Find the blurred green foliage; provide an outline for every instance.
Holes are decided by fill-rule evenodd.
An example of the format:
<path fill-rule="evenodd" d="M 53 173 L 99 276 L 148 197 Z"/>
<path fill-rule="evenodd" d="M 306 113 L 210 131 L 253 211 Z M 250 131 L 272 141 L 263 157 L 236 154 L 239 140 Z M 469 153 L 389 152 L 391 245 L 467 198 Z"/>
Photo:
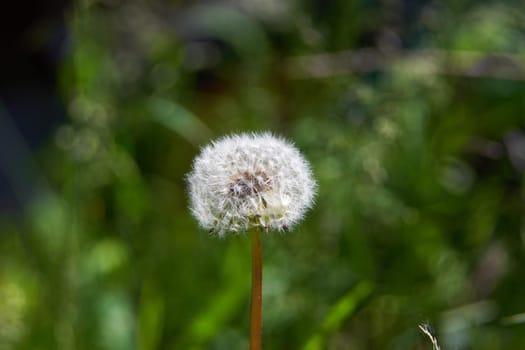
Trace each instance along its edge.
<path fill-rule="evenodd" d="M 522 2 L 432 1 L 411 2 L 309 1 L 248 0 L 228 2 L 193 2 L 95 0 L 79 2 L 68 15 L 72 42 L 63 63 L 59 80 L 71 120 L 59 128 L 47 146 L 32 156 L 45 183 L 19 216 L 0 216 L 0 349 L 247 349 L 249 328 L 250 251 L 247 236 L 217 239 L 198 229 L 187 208 L 184 177 L 200 147 L 219 135 L 240 131 L 272 130 L 293 140 L 311 162 L 320 187 L 316 206 L 293 233 L 263 236 L 264 264 L 264 348 L 269 349 L 431 349 L 431 344 L 417 327 L 426 320 L 432 324 L 443 349 L 520 349 L 525 342 L 525 285 L 521 268 L 525 262 L 525 237 L 523 173 L 525 166 L 525 7 Z"/>

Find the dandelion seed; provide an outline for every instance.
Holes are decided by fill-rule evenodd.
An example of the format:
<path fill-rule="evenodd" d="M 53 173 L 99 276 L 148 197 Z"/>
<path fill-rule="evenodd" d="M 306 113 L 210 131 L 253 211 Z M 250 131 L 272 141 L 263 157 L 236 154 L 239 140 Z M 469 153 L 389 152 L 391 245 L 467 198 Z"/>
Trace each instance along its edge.
<path fill-rule="evenodd" d="M 187 178 L 189 186 L 191 211 L 202 227 L 220 236 L 225 234 L 246 231 L 255 227 L 270 231 L 286 231 L 297 223 L 312 205 L 316 187 L 309 164 L 292 144 L 285 140 L 268 133 L 260 134 L 242 134 L 223 137 L 204 148 L 194 162 L 192 171 Z"/>

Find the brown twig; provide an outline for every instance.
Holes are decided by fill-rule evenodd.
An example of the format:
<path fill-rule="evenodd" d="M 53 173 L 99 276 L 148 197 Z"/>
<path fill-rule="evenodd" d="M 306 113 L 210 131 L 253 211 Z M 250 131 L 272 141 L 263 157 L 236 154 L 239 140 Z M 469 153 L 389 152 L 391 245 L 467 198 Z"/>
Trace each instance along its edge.
<path fill-rule="evenodd" d="M 436 336 L 433 334 L 429 325 L 425 323 L 423 323 L 418 326 L 423 333 L 428 336 L 431 341 L 433 346 L 433 350 L 441 350 L 441 349 L 438 343 Z"/>

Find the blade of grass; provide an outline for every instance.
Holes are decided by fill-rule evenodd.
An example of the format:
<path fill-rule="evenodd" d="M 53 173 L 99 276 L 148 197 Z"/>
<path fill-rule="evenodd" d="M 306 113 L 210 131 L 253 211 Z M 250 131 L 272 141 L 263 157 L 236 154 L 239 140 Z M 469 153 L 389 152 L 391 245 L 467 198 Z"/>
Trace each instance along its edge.
<path fill-rule="evenodd" d="M 320 330 L 310 337 L 303 348 L 303 350 L 319 350 L 325 348 L 326 338 L 331 334 L 337 331 L 342 325 L 344 321 L 354 314 L 360 304 L 370 295 L 373 290 L 373 285 L 370 283 L 365 281 L 360 283 L 332 306 L 328 312 L 320 328 Z"/>

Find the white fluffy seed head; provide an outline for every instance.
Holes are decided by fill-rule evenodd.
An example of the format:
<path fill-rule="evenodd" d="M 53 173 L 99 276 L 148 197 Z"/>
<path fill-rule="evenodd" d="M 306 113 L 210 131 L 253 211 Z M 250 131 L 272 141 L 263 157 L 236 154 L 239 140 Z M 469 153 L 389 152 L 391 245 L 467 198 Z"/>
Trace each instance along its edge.
<path fill-rule="evenodd" d="M 194 161 L 192 170 L 187 179 L 189 187 L 191 211 L 202 227 L 221 236 L 227 233 L 242 232 L 254 227 L 258 227 L 268 230 L 286 231 L 299 221 L 312 205 L 316 187 L 309 164 L 291 143 L 270 133 L 242 134 L 224 137 L 203 148 Z"/>

